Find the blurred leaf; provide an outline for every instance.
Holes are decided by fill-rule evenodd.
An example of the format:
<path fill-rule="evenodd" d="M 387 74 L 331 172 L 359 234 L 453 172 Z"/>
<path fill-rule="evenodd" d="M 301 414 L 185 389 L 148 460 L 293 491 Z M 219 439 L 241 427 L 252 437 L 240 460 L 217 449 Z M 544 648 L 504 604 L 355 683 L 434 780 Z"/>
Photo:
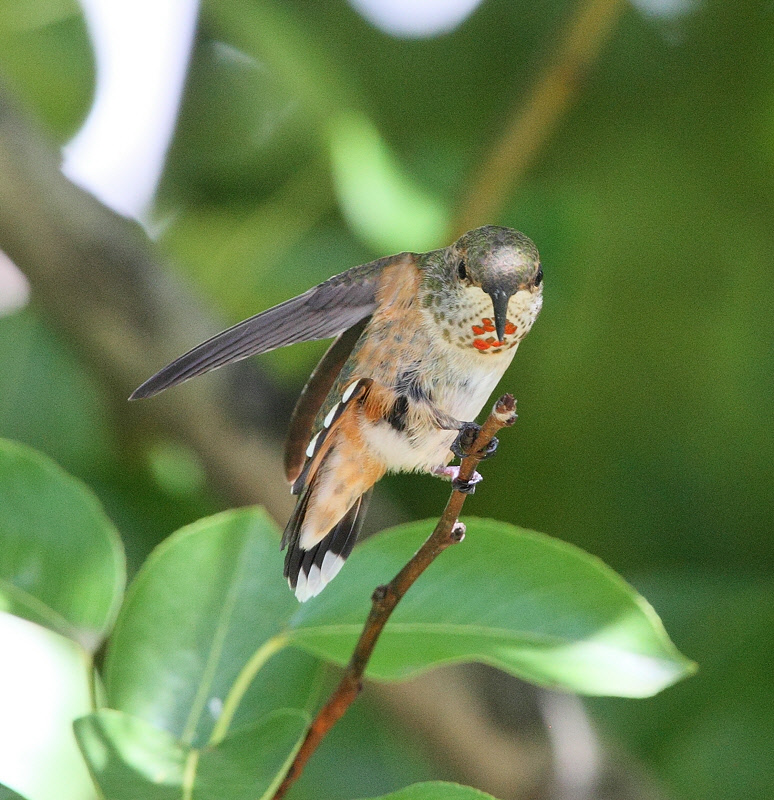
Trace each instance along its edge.
<path fill-rule="evenodd" d="M 305 274 L 307 270 L 317 273 L 317 264 L 313 261 L 307 264 L 297 262 L 289 273 L 284 267 L 288 256 L 304 237 L 312 238 L 309 231 L 329 209 L 333 201 L 326 174 L 319 167 L 306 169 L 300 180 L 290 181 L 262 205 L 246 207 L 231 205 L 225 210 L 210 206 L 180 209 L 173 212 L 162 236 L 161 245 L 194 276 L 202 290 L 230 315 L 239 318 L 255 313 L 256 306 L 268 306 L 309 288 L 310 283 Z M 312 283 L 331 276 L 328 272 Z M 341 271 L 347 266 L 346 262 L 334 272 Z M 321 244 L 318 236 L 316 244 L 319 251 Z M 282 273 L 284 281 L 275 280 Z"/>
<path fill-rule="evenodd" d="M 352 84 L 345 70 L 338 68 L 330 51 L 318 36 L 309 35 L 308 16 L 289 9 L 287 4 L 271 0 L 264 0 L 260 3 L 245 3 L 240 0 L 218 0 L 206 3 L 203 11 L 204 17 L 229 44 L 266 66 L 307 111 L 324 120 L 331 110 L 351 107 L 353 99 L 351 91 Z"/>
<path fill-rule="evenodd" d="M 173 496 L 161 490 L 139 458 L 135 447 L 117 446 L 122 434 L 114 424 L 122 415 L 125 399 L 122 395 L 116 407 L 108 402 L 109 386 L 100 382 L 99 367 L 87 366 L 85 359 L 71 343 L 66 343 L 42 310 L 34 307 L 0 318 L 0 436 L 20 441 L 46 453 L 67 471 L 85 481 L 98 496 L 108 514 L 121 532 L 132 574 L 155 544 L 172 530 L 220 509 L 223 504 L 205 493 L 196 497 Z"/>
<path fill-rule="evenodd" d="M 190 749 L 176 741 L 171 735 L 152 726 L 144 721 L 117 711 L 105 709 L 79 719 L 74 724 L 75 735 L 92 776 L 107 800 L 179 800 Z"/>
<path fill-rule="evenodd" d="M 8 81 L 11 88 L 21 101 L 24 108 L 30 110 L 59 141 L 63 142 L 73 134 L 86 114 L 94 87 L 94 71 L 92 51 L 83 17 L 75 3 L 62 0 L 0 0 L 0 77 Z"/>
<path fill-rule="evenodd" d="M 147 454 L 150 470 L 155 481 L 158 485 L 171 495 L 184 497 L 189 495 L 193 495 L 204 488 L 206 482 L 206 478 L 201 460 L 193 450 L 176 442 L 168 441 L 160 441 L 152 445 Z"/>
<path fill-rule="evenodd" d="M 692 672 L 692 664 L 673 647 L 654 611 L 629 585 L 596 558 L 565 542 L 491 520 L 467 519 L 468 532 L 464 544 L 450 549 L 434 562 L 397 607 L 374 652 L 366 674 L 382 680 L 406 678 L 439 663 L 473 660 L 491 664 L 531 682 L 583 693 L 639 697 L 651 695 Z M 367 615 L 372 588 L 390 580 L 434 527 L 432 520 L 401 526 L 367 540 L 353 552 L 344 577 L 293 615 L 291 641 L 339 664 L 346 664 Z"/>
<path fill-rule="evenodd" d="M 186 90 L 173 142 L 165 164 L 161 203 L 163 207 L 171 205 L 176 209 L 181 205 L 198 207 L 204 202 L 233 201 L 234 197 L 246 192 L 251 193 L 250 209 L 262 198 L 267 197 L 299 169 L 324 156 L 324 149 L 308 112 L 270 66 L 254 53 L 250 54 L 222 41 L 206 39 L 206 30 L 200 33 L 188 73 Z"/>
<path fill-rule="evenodd" d="M 232 735 L 215 747 L 197 750 L 182 744 L 169 734 L 139 719 L 117 711 L 104 710 L 75 721 L 75 729 L 79 743 L 95 780 L 105 796 L 111 800 L 178 800 L 182 796 L 203 800 L 270 798 L 281 780 L 287 766 L 297 750 L 308 723 L 308 717 L 301 712 L 284 709 L 266 716 L 255 725 Z"/>
<path fill-rule="evenodd" d="M 78 751 L 72 731 L 72 721 L 91 710 L 88 688 L 92 678 L 90 660 L 85 652 L 74 642 L 37 625 L 12 615 L 0 612 L 0 724 L 0 781 L 22 793 L 31 800 L 94 800 L 93 786 Z"/>
<path fill-rule="evenodd" d="M 286 642 L 281 632 L 297 603 L 283 579 L 277 527 L 261 509 L 234 510 L 205 519 L 180 530 L 155 549 L 132 583 L 109 645 L 105 669 L 108 706 L 135 715 L 181 739 L 184 743 L 202 745 L 214 734 L 219 739 L 224 735 L 237 707 L 248 690 L 256 673 Z M 304 708 L 318 683 L 305 669 L 295 675 L 304 682 L 300 686 L 289 683 L 271 699 L 289 707 Z M 306 662 L 312 676 L 316 675 L 314 662 Z"/>
<path fill-rule="evenodd" d="M 26 800 L 28 799 L 10 789 L 4 785 L 0 784 L 0 800 Z"/>
<path fill-rule="evenodd" d="M 372 800 L 493 800 L 492 796 L 473 788 L 445 782 L 428 782 L 414 785 Z"/>
<path fill-rule="evenodd" d="M 0 0 L 0 33 L 11 31 L 18 31 L 41 27 L 82 13 L 77 0 Z"/>
<path fill-rule="evenodd" d="M 102 471 L 105 464 L 114 454 L 105 390 L 97 385 L 93 374 L 86 371 L 72 349 L 64 344 L 60 336 L 44 324 L 45 314 L 29 308 L 0 319 L 0 436 L 20 440 L 46 453 L 70 472 Z"/>
<path fill-rule="evenodd" d="M 122 546 L 118 534 L 89 489 L 63 471 L 46 457 L 25 446 L 0 439 L 0 601 L 5 609 L 77 640 L 88 650 L 95 650 L 109 629 L 120 603 L 125 579 L 125 566 Z"/>
<path fill-rule="evenodd" d="M 642 576 L 638 582 L 656 602 L 677 641 L 695 655 L 702 666 L 695 678 L 667 693 L 632 706 L 609 699 L 597 699 L 588 702 L 603 730 L 625 743 L 637 759 L 655 764 L 661 777 L 674 796 L 694 800 L 716 797 L 731 800 L 768 797 L 774 780 L 774 695 L 771 690 L 772 631 L 774 627 L 774 583 L 769 576 L 744 577 L 693 571 Z"/>
<path fill-rule="evenodd" d="M 374 126 L 363 116 L 350 113 L 337 116 L 330 124 L 330 139 L 333 173 L 342 209 L 351 226 L 375 251 L 389 253 L 411 250 L 421 252 L 445 245 L 443 238 L 449 224 L 449 212 L 439 201 L 417 185 L 399 165 Z"/>

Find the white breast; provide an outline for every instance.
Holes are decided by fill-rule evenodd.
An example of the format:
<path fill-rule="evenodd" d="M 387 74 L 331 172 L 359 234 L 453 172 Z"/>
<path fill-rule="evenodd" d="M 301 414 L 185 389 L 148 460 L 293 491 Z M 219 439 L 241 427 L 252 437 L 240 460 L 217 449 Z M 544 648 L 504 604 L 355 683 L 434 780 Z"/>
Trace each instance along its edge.
<path fill-rule="evenodd" d="M 425 343 L 426 350 L 423 356 L 422 387 L 436 407 L 460 422 L 475 422 L 513 358 L 519 343 L 531 327 L 540 309 L 542 297 L 524 289 L 516 292 L 509 301 L 508 319 L 517 326 L 516 333 L 505 336 L 505 345 L 479 350 L 473 342 L 482 337 L 473 330 L 473 325 L 478 325 L 482 316 L 492 315 L 491 300 L 479 289 L 475 289 L 465 325 L 449 328 L 449 335 L 438 336 Z M 398 431 L 385 421 L 370 425 L 364 432 L 370 448 L 381 458 L 389 471 L 430 471 L 451 461 L 450 447 L 457 435 L 457 430 L 442 430 L 432 421 L 425 404 L 420 401 L 412 404 L 406 431 Z M 429 330 L 438 325 L 437 311 L 429 309 L 423 312 L 427 317 Z"/>
<path fill-rule="evenodd" d="M 432 385 L 431 394 L 437 407 L 461 422 L 475 421 L 512 359 L 516 348 L 506 350 L 496 356 L 485 358 L 472 358 L 458 348 L 449 346 L 444 343 L 432 347 L 428 353 L 427 378 Z M 372 449 L 377 452 L 389 471 L 430 471 L 449 462 L 451 456 L 450 447 L 457 435 L 457 430 L 440 430 L 432 421 L 426 409 L 417 404 L 421 418 L 406 431 L 397 431 L 385 421 L 368 427 L 364 432 Z"/>

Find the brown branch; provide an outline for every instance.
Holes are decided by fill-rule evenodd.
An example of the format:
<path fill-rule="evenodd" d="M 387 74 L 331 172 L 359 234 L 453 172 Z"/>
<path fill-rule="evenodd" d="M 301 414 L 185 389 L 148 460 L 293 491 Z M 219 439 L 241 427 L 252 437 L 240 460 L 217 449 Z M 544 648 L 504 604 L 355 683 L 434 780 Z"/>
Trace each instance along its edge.
<path fill-rule="evenodd" d="M 495 221 L 509 195 L 522 177 L 577 96 L 583 79 L 598 56 L 625 5 L 624 0 L 585 0 L 569 20 L 544 70 L 535 83 L 526 101 L 512 111 L 509 123 L 482 166 L 469 194 L 463 201 L 453 228 L 456 235 L 480 225 Z"/>
<path fill-rule="evenodd" d="M 305 765 L 330 729 L 340 719 L 357 696 L 362 686 L 362 677 L 380 635 L 395 607 L 416 580 L 442 551 L 464 539 L 465 527 L 457 521 L 467 494 L 454 489 L 436 528 L 418 551 L 387 585 L 377 587 L 372 597 L 372 607 L 349 663 L 336 689 L 313 721 L 300 748 L 273 800 L 280 800 L 300 775 Z M 477 464 L 483 456 L 485 449 L 499 430 L 516 422 L 515 400 L 509 393 L 499 399 L 471 446 L 466 449 L 468 455 L 462 460 L 458 477 L 460 481 L 468 481 L 473 475 Z"/>
<path fill-rule="evenodd" d="M 178 438 L 198 452 L 211 483 L 230 504 L 262 503 L 278 520 L 286 517 L 292 508 L 284 480 L 275 465 L 281 462 L 281 443 L 270 431 L 276 421 L 260 410 L 281 405 L 277 391 L 245 364 L 242 373 L 253 379 L 244 393 L 230 383 L 240 367 L 199 383 L 193 392 L 185 388 L 149 402 L 127 404 L 126 399 L 131 390 L 170 359 L 219 330 L 186 289 L 164 273 L 144 232 L 135 224 L 117 215 L 62 176 L 56 154 L 7 100 L 0 85 L 0 247 L 30 280 L 33 300 L 47 322 L 62 331 L 91 366 L 113 401 L 116 422 L 122 426 L 126 444 L 138 451 L 154 435 Z M 231 404 L 252 409 L 253 424 L 240 423 L 231 410 Z"/>

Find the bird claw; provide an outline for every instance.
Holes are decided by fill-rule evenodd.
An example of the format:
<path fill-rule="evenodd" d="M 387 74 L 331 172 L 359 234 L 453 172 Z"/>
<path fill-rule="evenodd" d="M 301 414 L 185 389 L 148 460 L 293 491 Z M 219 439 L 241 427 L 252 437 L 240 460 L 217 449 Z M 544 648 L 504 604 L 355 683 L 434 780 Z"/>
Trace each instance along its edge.
<path fill-rule="evenodd" d="M 474 422 L 464 422 L 457 436 L 450 447 L 451 452 L 461 460 L 468 455 L 468 451 L 473 445 L 482 427 Z"/>
<path fill-rule="evenodd" d="M 471 479 L 466 481 L 458 478 L 452 479 L 452 488 L 457 491 L 467 495 L 471 495 L 475 493 L 475 484 L 478 482 Z"/>
<path fill-rule="evenodd" d="M 481 430 L 481 426 L 474 422 L 465 422 L 450 448 L 451 452 L 461 460 L 470 454 L 469 451 L 473 445 Z M 492 437 L 488 444 L 480 451 L 476 455 L 479 460 L 487 459 L 494 455 L 498 447 L 499 441 L 496 437 Z"/>
<path fill-rule="evenodd" d="M 482 451 L 479 451 L 478 456 L 480 460 L 484 460 L 489 458 L 495 454 L 499 445 L 499 441 L 497 437 L 493 437 Z"/>

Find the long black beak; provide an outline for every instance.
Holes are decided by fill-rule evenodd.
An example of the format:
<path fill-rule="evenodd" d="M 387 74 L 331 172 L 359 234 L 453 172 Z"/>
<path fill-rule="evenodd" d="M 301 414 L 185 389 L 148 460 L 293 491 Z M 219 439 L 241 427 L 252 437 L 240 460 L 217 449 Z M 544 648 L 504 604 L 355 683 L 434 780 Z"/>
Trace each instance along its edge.
<path fill-rule="evenodd" d="M 492 300 L 494 311 L 495 326 L 498 340 L 500 342 L 504 341 L 507 318 L 508 304 L 510 296 L 507 292 L 502 289 L 494 289 L 489 293 Z"/>

